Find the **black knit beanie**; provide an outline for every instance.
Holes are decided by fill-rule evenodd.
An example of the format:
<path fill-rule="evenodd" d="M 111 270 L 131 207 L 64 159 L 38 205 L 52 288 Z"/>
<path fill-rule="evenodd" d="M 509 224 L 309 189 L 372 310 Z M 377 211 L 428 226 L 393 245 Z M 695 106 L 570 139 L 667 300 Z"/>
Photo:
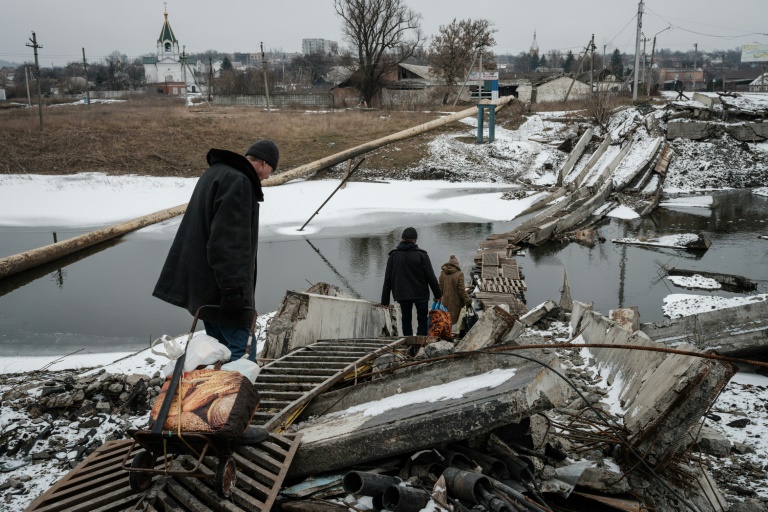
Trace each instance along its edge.
<path fill-rule="evenodd" d="M 401 239 L 405 239 L 416 240 L 418 239 L 417 235 L 417 231 L 412 227 L 408 227 L 403 231 Z"/>
<path fill-rule="evenodd" d="M 251 156 L 257 159 L 262 160 L 272 167 L 273 171 L 277 169 L 279 157 L 279 151 L 277 146 L 273 141 L 264 139 L 254 142 L 248 149 L 245 156 Z"/>

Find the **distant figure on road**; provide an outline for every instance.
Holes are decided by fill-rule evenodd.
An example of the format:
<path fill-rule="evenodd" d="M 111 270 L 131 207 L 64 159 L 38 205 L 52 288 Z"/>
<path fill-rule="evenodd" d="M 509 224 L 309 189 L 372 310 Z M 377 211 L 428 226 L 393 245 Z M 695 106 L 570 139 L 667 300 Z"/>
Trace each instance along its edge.
<path fill-rule="evenodd" d="M 382 305 L 390 305 L 390 293 L 401 307 L 402 315 L 402 334 L 406 336 L 413 336 L 412 321 L 412 310 L 415 305 L 417 314 L 417 335 L 427 336 L 427 327 L 429 292 L 431 287 L 435 302 L 441 300 L 442 296 L 441 290 L 434 272 L 427 252 L 419 248 L 417 244 L 417 231 L 412 227 L 408 227 L 403 231 L 400 244 L 389 255 L 387 263 L 381 301 Z"/>
<path fill-rule="evenodd" d="M 259 204 L 264 199 L 261 184 L 277 167 L 279 154 L 276 144 L 269 140 L 260 140 L 251 145 L 244 156 L 227 150 L 211 149 L 206 156 L 209 167 L 198 180 L 152 295 L 164 301 L 184 308 L 194 315 L 199 307 L 205 305 L 217 305 L 221 307 L 204 309 L 201 313 L 206 332 L 230 349 L 232 360 L 240 359 L 245 353 L 253 313 L 243 308 L 254 306 L 257 270 L 256 260 L 258 243 Z M 248 358 L 255 360 L 255 342 Z"/>
<path fill-rule="evenodd" d="M 451 315 L 451 320 L 453 324 L 457 324 L 461 310 L 464 306 L 471 305 L 471 300 L 466 290 L 464 275 L 460 267 L 460 263 L 457 257 L 453 254 L 451 254 L 448 262 L 442 265 L 439 280 L 439 286 L 443 293 L 443 298 L 442 302 Z"/>

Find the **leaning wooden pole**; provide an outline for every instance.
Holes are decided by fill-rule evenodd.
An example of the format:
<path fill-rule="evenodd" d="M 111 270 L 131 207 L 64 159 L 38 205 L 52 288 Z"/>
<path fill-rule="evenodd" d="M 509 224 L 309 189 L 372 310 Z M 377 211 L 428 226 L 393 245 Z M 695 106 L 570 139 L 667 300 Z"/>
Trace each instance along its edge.
<path fill-rule="evenodd" d="M 385 137 L 374 140 L 316 161 L 273 176 L 264 181 L 261 185 L 266 186 L 279 185 L 338 164 L 389 144 L 415 136 L 433 129 L 476 114 L 478 108 L 475 106 L 470 108 L 430 122 L 407 129 Z M 505 105 L 515 98 L 511 96 L 507 96 L 492 101 L 488 101 L 483 103 L 495 104 L 500 107 Z"/>
<path fill-rule="evenodd" d="M 70 239 L 15 255 L 0 259 L 0 279 L 28 270 L 138 229 L 182 214 L 186 211 L 187 203 L 178 206 L 95 231 Z M 276 186 L 346 161 L 391 143 L 411 137 L 476 114 L 477 106 L 459 112 L 355 147 L 314 162 L 293 169 L 272 177 L 262 182 L 262 186 Z M 497 111 L 515 98 L 509 95 L 496 100 L 483 102 L 497 105 Z"/>
<path fill-rule="evenodd" d="M 169 219 L 184 213 L 188 205 L 184 204 L 122 223 L 117 224 L 49 245 L 11 256 L 0 259 L 0 279 L 25 271 L 103 242 L 149 225 Z"/>

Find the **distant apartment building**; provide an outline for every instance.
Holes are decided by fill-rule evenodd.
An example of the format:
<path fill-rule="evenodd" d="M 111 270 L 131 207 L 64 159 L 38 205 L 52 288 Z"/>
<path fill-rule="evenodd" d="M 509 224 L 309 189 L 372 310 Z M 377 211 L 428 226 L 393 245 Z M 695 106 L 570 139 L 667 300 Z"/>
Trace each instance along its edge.
<path fill-rule="evenodd" d="M 318 53 L 325 55 L 338 55 L 338 44 L 336 41 L 314 38 L 302 39 L 302 54 L 307 55 Z"/>

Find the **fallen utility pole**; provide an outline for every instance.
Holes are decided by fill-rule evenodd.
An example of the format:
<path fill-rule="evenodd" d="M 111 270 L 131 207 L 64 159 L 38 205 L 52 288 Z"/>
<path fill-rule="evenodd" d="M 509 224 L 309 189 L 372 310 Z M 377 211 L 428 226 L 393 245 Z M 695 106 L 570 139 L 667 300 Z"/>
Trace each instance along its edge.
<path fill-rule="evenodd" d="M 155 223 L 183 214 L 186 209 L 186 205 L 181 205 L 98 230 L 46 246 L 4 258 L 0 259 L 0 279 L 16 274 L 111 239 Z"/>
<path fill-rule="evenodd" d="M 341 182 L 337 187 L 330 195 L 321 205 L 316 211 L 301 227 L 298 231 L 303 231 L 309 222 L 313 219 L 335 194 L 343 186 L 362 163 L 365 159 L 363 158 L 348 172 Z"/>
<path fill-rule="evenodd" d="M 287 182 L 338 164 L 389 144 L 415 136 L 433 129 L 477 114 L 477 105 L 473 107 L 439 119 L 401 131 L 389 136 L 374 140 L 330 156 L 271 177 L 262 182 L 262 186 L 270 186 L 279 185 Z M 511 95 L 483 103 L 492 104 L 497 106 L 496 111 L 515 98 Z"/>

